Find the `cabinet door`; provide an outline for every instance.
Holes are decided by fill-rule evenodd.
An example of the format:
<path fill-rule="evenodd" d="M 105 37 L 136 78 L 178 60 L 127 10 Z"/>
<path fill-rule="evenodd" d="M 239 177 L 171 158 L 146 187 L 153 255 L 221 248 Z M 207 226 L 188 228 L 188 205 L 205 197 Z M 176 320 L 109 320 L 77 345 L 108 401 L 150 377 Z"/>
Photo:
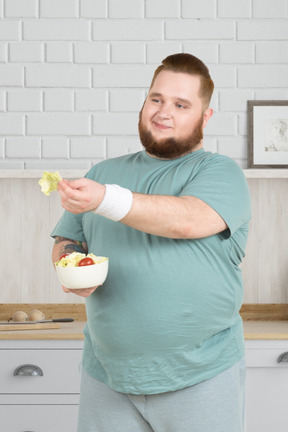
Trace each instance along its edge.
<path fill-rule="evenodd" d="M 288 428 L 287 392 L 288 388 L 288 368 L 247 368 L 247 399 L 246 432 L 257 432 L 255 431 L 268 432 L 274 431 L 281 432 L 287 432 Z"/>
<path fill-rule="evenodd" d="M 1 405 L 0 407 L 1 431 L 14 432 L 23 432 L 27 431 L 32 432 L 77 432 L 78 406 L 74 405 L 24 405 Z"/>
<path fill-rule="evenodd" d="M 288 388 L 288 362 L 278 363 L 279 356 L 284 352 L 288 352 L 288 346 L 287 341 L 255 341 L 253 344 L 252 340 L 246 352 L 247 368 L 247 388 L 246 397 L 247 401 L 246 408 L 246 432 L 269 432 L 273 431 L 282 432 L 287 432 L 288 428 L 287 392 Z"/>

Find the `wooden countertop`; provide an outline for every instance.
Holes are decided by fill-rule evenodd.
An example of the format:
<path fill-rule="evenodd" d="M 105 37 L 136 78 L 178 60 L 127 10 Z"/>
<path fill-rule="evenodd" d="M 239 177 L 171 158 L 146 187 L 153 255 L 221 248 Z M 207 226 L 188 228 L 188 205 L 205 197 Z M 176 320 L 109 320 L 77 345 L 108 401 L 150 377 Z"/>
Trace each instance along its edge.
<path fill-rule="evenodd" d="M 23 310 L 28 313 L 33 309 L 41 309 L 45 314 L 47 319 L 56 318 L 72 317 L 76 320 L 71 323 L 60 323 L 60 328 L 55 329 L 35 330 L 24 330 L 18 331 L 14 330 L 8 331 L 0 331 L 0 340 L 79 340 L 83 340 L 83 330 L 86 320 L 85 304 L 0 304 L 0 321 L 8 321 L 16 310 Z M 244 325 L 245 340 L 288 340 L 288 304 L 244 304 L 240 310 Z"/>
<path fill-rule="evenodd" d="M 0 340 L 80 340 L 84 339 L 83 330 L 85 323 L 84 321 L 76 321 L 69 323 L 61 323 L 60 328 L 56 329 L 32 330 L 23 330 L 19 331 L 15 330 L 7 331 L 0 331 Z"/>
<path fill-rule="evenodd" d="M 9 331 L 0 331 L 0 340 L 83 340 L 83 329 L 86 321 L 76 321 L 71 323 L 61 323 L 60 329 L 35 330 Z M 244 321 L 244 328 L 245 340 L 288 340 L 288 321 Z"/>

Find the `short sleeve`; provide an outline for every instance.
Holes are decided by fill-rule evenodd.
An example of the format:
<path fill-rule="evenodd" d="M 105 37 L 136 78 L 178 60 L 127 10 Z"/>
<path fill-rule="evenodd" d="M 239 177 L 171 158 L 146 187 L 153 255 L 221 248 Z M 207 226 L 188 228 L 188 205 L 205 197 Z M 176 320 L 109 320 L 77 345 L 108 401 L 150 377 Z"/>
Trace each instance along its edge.
<path fill-rule="evenodd" d="M 181 192 L 180 196 L 193 196 L 199 198 L 211 207 L 223 218 L 227 225 L 230 232 L 226 233 L 225 237 L 232 235 L 240 228 L 247 224 L 251 217 L 251 210 L 250 195 L 248 185 L 246 179 L 242 170 L 235 161 L 225 156 L 217 155 L 212 155 L 209 159 L 204 161 L 200 168 L 184 187 Z"/>
<path fill-rule="evenodd" d="M 79 241 L 86 241 L 83 230 L 82 225 L 82 220 L 84 213 L 79 214 L 75 215 L 65 210 L 62 216 L 53 230 L 50 237 L 60 236 Z"/>

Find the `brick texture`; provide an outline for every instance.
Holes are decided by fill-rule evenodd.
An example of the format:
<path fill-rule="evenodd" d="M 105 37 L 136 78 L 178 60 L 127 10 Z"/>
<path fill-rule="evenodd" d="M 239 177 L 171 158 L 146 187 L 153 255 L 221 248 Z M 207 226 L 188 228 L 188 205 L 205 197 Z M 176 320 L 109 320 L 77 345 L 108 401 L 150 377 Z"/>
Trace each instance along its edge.
<path fill-rule="evenodd" d="M 211 103 L 215 113 L 204 132 L 206 149 L 229 155 L 245 169 L 247 158 L 247 100 L 288 99 L 288 0 L 205 0 L 201 2 L 194 0 L 96 0 L 2 0 L 0 7 L 0 169 L 87 169 L 101 160 L 137 151 L 142 148 L 138 136 L 138 114 L 144 101 L 155 69 L 166 55 L 179 52 L 189 52 L 201 58 L 208 66 L 215 84 L 215 90 Z"/>
<path fill-rule="evenodd" d="M 19 18 L 35 18 L 37 17 L 38 9 L 38 1 L 36 0 L 21 0 L 20 2 L 17 0 L 5 0 L 5 17 L 12 18 L 18 17 Z"/>

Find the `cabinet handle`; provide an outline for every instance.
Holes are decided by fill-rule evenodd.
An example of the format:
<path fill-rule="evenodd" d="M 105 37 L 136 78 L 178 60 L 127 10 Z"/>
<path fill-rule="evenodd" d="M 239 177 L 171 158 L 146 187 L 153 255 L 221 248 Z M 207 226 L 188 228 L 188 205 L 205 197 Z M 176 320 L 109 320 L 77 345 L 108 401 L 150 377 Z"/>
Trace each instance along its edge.
<path fill-rule="evenodd" d="M 14 376 L 42 376 L 44 375 L 42 369 L 39 367 L 35 365 L 31 364 L 25 364 L 18 367 L 14 370 Z"/>
<path fill-rule="evenodd" d="M 287 364 L 288 360 L 288 352 L 285 352 L 283 353 L 279 356 L 277 361 L 279 362 L 277 363 L 284 363 L 286 362 Z"/>

